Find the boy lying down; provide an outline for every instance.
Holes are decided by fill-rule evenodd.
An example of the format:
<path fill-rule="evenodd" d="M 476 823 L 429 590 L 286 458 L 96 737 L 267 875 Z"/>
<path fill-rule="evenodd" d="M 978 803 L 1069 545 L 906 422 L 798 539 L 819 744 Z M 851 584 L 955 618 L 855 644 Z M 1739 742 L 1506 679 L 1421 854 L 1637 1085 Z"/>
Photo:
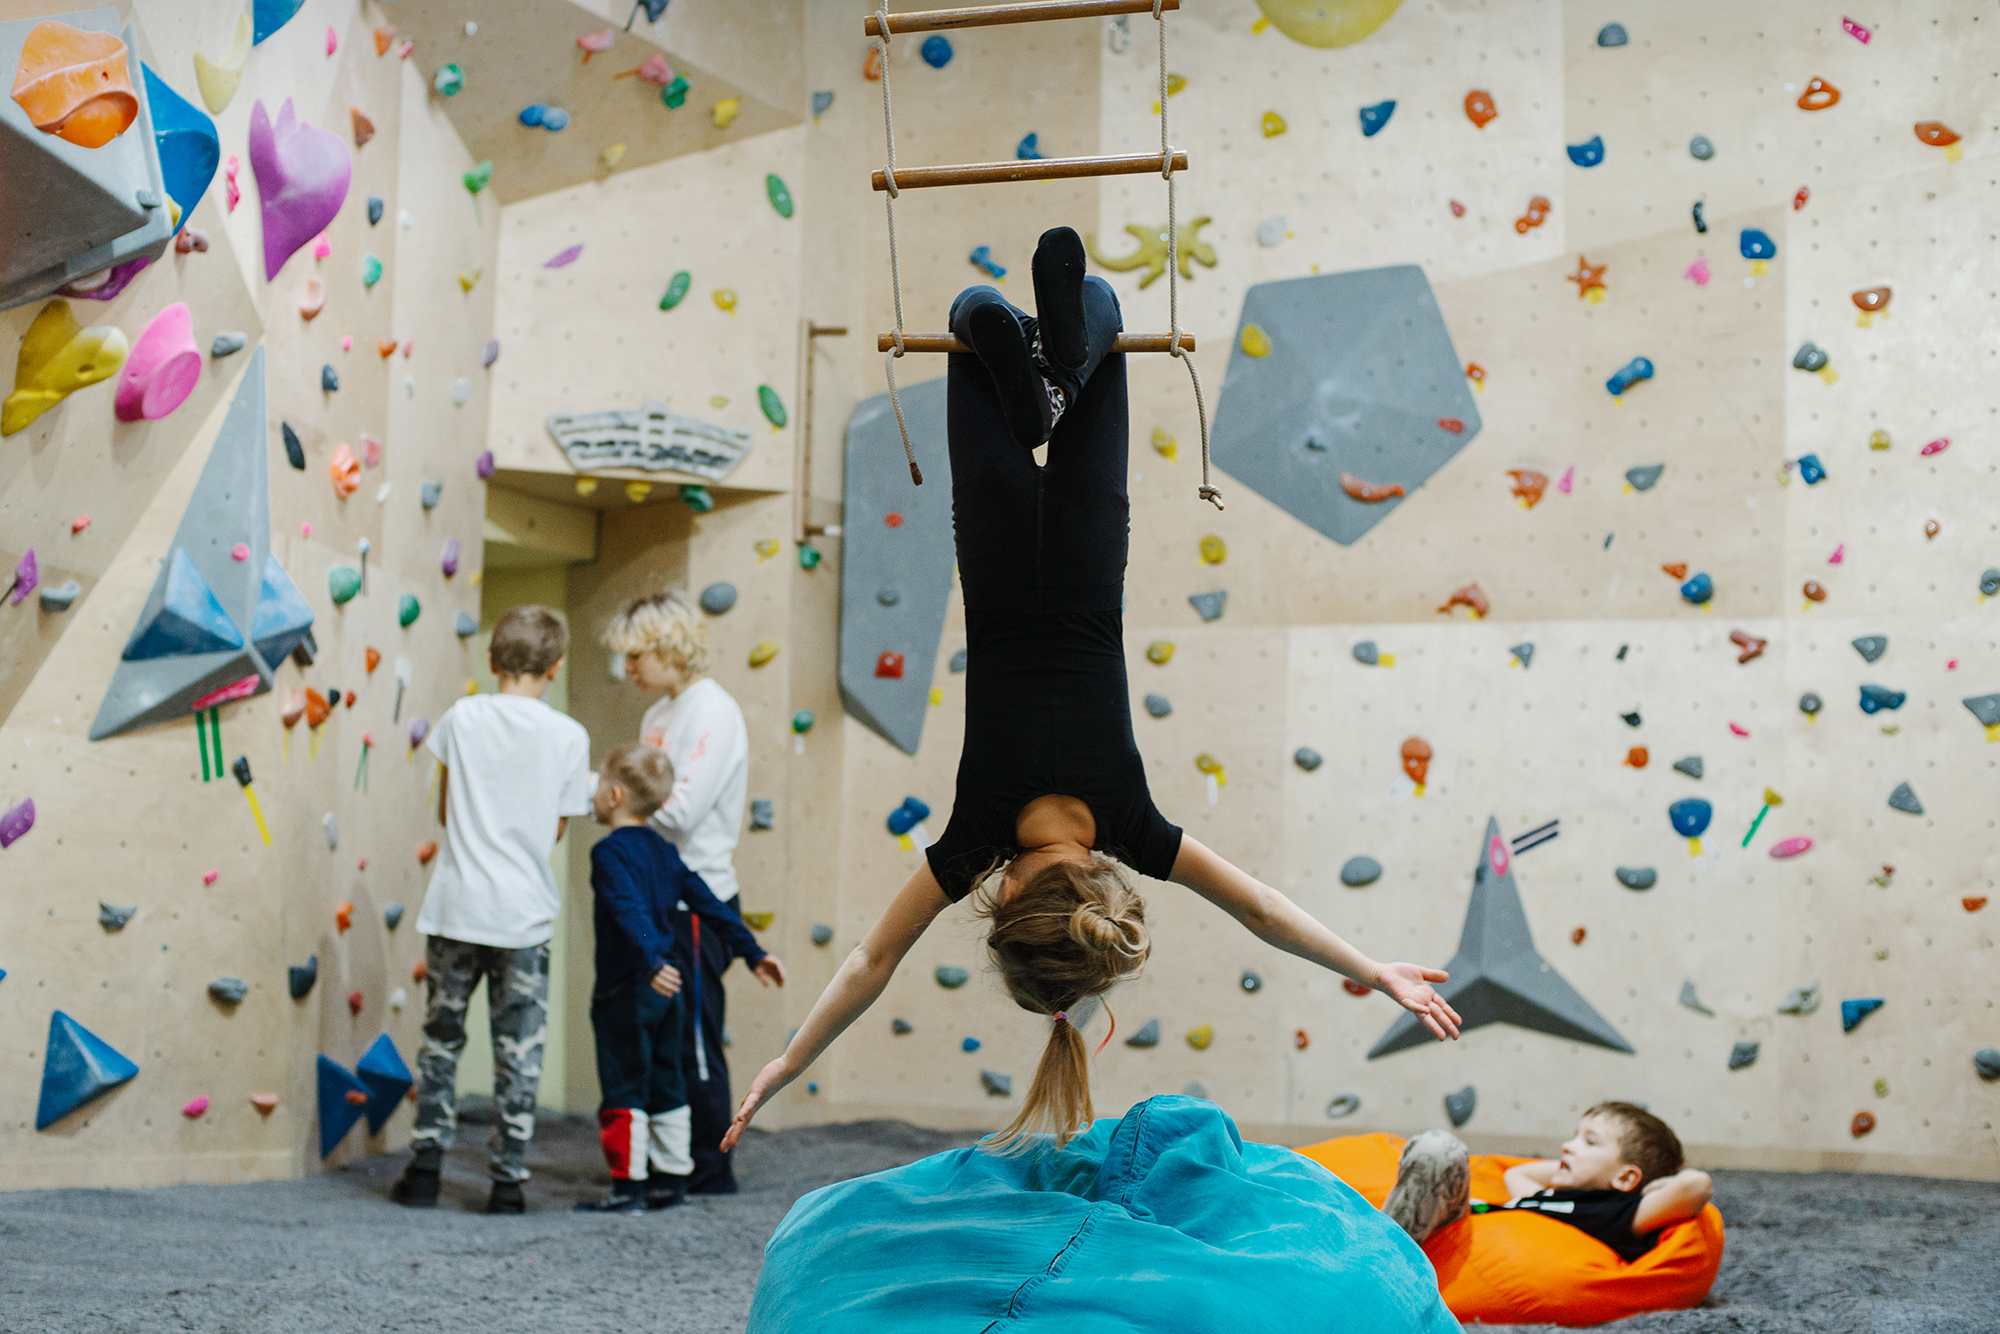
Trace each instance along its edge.
<path fill-rule="evenodd" d="M 1634 1104 L 1612 1101 L 1588 1108 L 1558 1159 L 1529 1161 L 1507 1169 L 1504 1180 L 1511 1197 L 1504 1206 L 1470 1202 L 1470 1160 L 1466 1146 L 1448 1131 L 1425 1131 L 1405 1144 L 1396 1183 L 1383 1208 L 1417 1243 L 1477 1210 L 1532 1210 L 1575 1227 L 1609 1246 L 1624 1262 L 1634 1261 L 1653 1248 L 1663 1227 L 1697 1216 L 1712 1197 L 1711 1179 L 1701 1171 L 1683 1168 L 1683 1148 L 1672 1130 L 1659 1118 Z"/>

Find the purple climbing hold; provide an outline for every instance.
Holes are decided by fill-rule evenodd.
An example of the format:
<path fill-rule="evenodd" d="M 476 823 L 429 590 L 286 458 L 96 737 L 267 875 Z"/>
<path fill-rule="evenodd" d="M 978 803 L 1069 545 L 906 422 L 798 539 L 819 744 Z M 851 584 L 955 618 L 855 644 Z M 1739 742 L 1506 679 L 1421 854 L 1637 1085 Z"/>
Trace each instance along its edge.
<path fill-rule="evenodd" d="M 35 823 L 36 809 L 32 798 L 23 800 L 0 815 L 0 849 L 6 848 L 29 832 Z"/>
<path fill-rule="evenodd" d="M 409 727 L 409 742 L 412 750 L 422 743 L 428 735 L 430 730 L 430 724 L 428 718 L 416 718 Z"/>
<path fill-rule="evenodd" d="M 261 199 L 266 280 L 273 279 L 288 259 L 332 223 L 347 195 L 353 171 L 350 153 L 337 133 L 298 121 L 290 98 L 285 99 L 274 126 L 260 98 L 253 104 L 248 133 L 248 151 Z"/>
<path fill-rule="evenodd" d="M 566 248 L 544 262 L 542 267 L 546 269 L 555 269 L 565 267 L 573 263 L 580 255 L 583 249 L 581 243 Z"/>
<path fill-rule="evenodd" d="M 496 470 L 496 464 L 492 451 L 488 450 L 482 453 L 475 461 L 475 471 L 479 478 L 483 480 L 490 478 Z"/>
<path fill-rule="evenodd" d="M 498 360 L 500 353 L 500 344 L 498 340 L 489 340 L 484 347 L 482 355 L 482 367 L 490 367 Z"/>
<path fill-rule="evenodd" d="M 39 584 L 39 568 L 35 550 L 30 546 L 19 559 L 13 582 L 10 589 L 11 605 L 20 605 Z"/>
<path fill-rule="evenodd" d="M 441 554 L 441 571 L 447 578 L 457 574 L 460 561 L 461 544 L 459 539 L 454 537 L 447 540 Z"/>

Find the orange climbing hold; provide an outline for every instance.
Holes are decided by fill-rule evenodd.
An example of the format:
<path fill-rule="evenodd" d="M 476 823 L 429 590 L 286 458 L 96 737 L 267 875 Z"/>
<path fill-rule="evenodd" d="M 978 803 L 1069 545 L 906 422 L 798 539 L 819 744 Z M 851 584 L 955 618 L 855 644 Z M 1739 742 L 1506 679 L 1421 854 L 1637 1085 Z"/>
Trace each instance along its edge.
<path fill-rule="evenodd" d="M 438 845 L 436 841 L 427 841 L 417 846 L 416 853 L 420 865 L 428 865 L 436 857 L 438 850 Z"/>
<path fill-rule="evenodd" d="M 1545 221 L 1552 208 L 1550 201 L 1544 196 L 1535 196 L 1530 200 L 1526 214 L 1514 222 L 1515 230 L 1520 234 L 1526 234 L 1530 229 L 1541 226 Z"/>
<path fill-rule="evenodd" d="M 1364 503 L 1379 503 L 1388 499 L 1407 495 L 1401 484 L 1371 484 L 1350 473 L 1342 472 L 1340 479 L 1343 492 L 1351 498 Z"/>
<path fill-rule="evenodd" d="M 1809 580 L 1804 583 L 1802 590 L 1804 597 L 1810 602 L 1816 603 L 1824 601 L 1827 595 L 1826 591 L 1822 585 L 1813 580 Z"/>
<path fill-rule="evenodd" d="M 1401 748 L 1402 767 L 1407 775 L 1421 788 L 1426 781 L 1428 764 L 1433 753 L 1429 744 L 1421 738 L 1412 736 L 1403 742 Z"/>
<path fill-rule="evenodd" d="M 336 448 L 329 466 L 329 473 L 336 496 L 343 499 L 353 494 L 359 485 L 361 465 L 351 448 L 346 442 L 340 442 Z"/>
<path fill-rule="evenodd" d="M 427 974 L 426 962 L 422 959 L 418 959 L 413 965 L 411 971 L 412 981 L 422 983 L 426 980 Z"/>
<path fill-rule="evenodd" d="M 1570 934 L 1570 939 L 1574 945 L 1581 945 L 1585 939 L 1587 934 L 1586 928 L 1579 926 L 1572 930 Z"/>
<path fill-rule="evenodd" d="M 1594 290 L 1605 291 L 1604 275 L 1608 268 L 1608 264 L 1590 265 L 1586 256 L 1579 254 L 1576 270 L 1566 275 L 1567 279 L 1577 284 L 1579 299 L 1585 299 Z"/>
<path fill-rule="evenodd" d="M 13 98 L 37 129 L 84 148 L 99 148 L 115 139 L 135 122 L 139 107 L 129 74 L 127 46 L 115 33 L 83 31 L 52 19 L 36 25 L 25 39 L 12 89 Z"/>
<path fill-rule="evenodd" d="M 386 25 L 372 29 L 375 47 L 378 56 L 386 55 L 392 44 L 398 28 L 394 25 Z"/>
<path fill-rule="evenodd" d="M 1850 1134 L 1856 1138 L 1864 1137 L 1875 1129 L 1877 1124 L 1875 1116 L 1871 1113 L 1865 1110 L 1856 1113 L 1850 1124 Z"/>
<path fill-rule="evenodd" d="M 1851 293 L 1850 300 L 1861 312 L 1873 314 L 1886 310 L 1892 298 L 1892 288 L 1885 285 L 1869 288 L 1859 289 Z"/>
<path fill-rule="evenodd" d="M 309 728 L 317 729 L 330 715 L 331 706 L 327 698 L 315 689 L 307 688 L 305 692 L 305 718 Z"/>
<path fill-rule="evenodd" d="M 1739 665 L 1747 663 L 1762 655 L 1768 645 L 1768 639 L 1753 636 L 1742 630 L 1732 630 L 1730 636 L 1731 642 L 1737 645 L 1740 650 L 1737 661 Z"/>
<path fill-rule="evenodd" d="M 1295 1049 L 1302 1050 L 1306 1049 L 1309 1045 L 1310 1040 L 1305 1030 L 1297 1029 L 1294 1035 L 1294 1043 Z"/>
<path fill-rule="evenodd" d="M 901 652 L 885 651 L 877 657 L 874 669 L 874 675 L 879 678 L 894 679 L 903 679 L 905 658 Z"/>
<path fill-rule="evenodd" d="M 1914 132 L 1921 142 L 1934 147 L 1948 148 L 1960 142 L 1961 136 L 1938 121 L 1921 121 L 1914 125 Z"/>
<path fill-rule="evenodd" d="M 1475 126 L 1481 129 L 1497 117 L 1497 109 L 1491 94 L 1483 90 L 1476 89 L 1467 93 L 1464 100 L 1465 113 Z"/>
<path fill-rule="evenodd" d="M 882 64 L 881 49 L 877 47 L 871 47 L 866 54 L 864 61 L 863 74 L 865 81 L 880 81 L 882 77 Z"/>
<path fill-rule="evenodd" d="M 1472 380 L 1477 388 L 1482 388 L 1487 374 L 1484 368 L 1477 363 L 1468 363 L 1465 368 L 1465 374 L 1468 379 Z"/>
<path fill-rule="evenodd" d="M 1797 100 L 1798 107 L 1809 112 L 1827 109 L 1838 103 L 1841 98 L 1840 90 L 1816 75 L 1810 80 Z"/>
<path fill-rule="evenodd" d="M 1686 562 L 1675 562 L 1661 565 L 1662 571 L 1677 580 L 1686 580 L 1688 569 Z"/>
<path fill-rule="evenodd" d="M 353 904 L 349 902 L 342 902 L 336 906 L 335 912 L 337 929 L 343 933 L 352 927 Z"/>
<path fill-rule="evenodd" d="M 1793 210 L 1798 211 L 1804 208 L 1810 197 L 1809 187 L 1801 186 L 1794 194 L 1792 204 Z"/>
<path fill-rule="evenodd" d="M 380 651 L 372 647 L 366 647 L 364 651 L 364 660 L 366 673 L 371 674 L 379 667 L 381 659 Z"/>
<path fill-rule="evenodd" d="M 1620 763 L 1635 769 L 1644 769 L 1649 762 L 1649 749 L 1642 746 L 1634 746 L 1628 750 L 1627 757 Z"/>
<path fill-rule="evenodd" d="M 1985 907 L 1988 901 L 1987 896 L 1966 896 L 1961 899 L 1961 904 L 1966 913 L 1976 913 Z"/>
<path fill-rule="evenodd" d="M 1538 471 L 1524 469 L 1508 470 L 1508 475 L 1515 480 L 1511 492 L 1512 496 L 1522 502 L 1522 508 L 1533 508 L 1542 499 L 1549 482 L 1548 476 Z"/>
<path fill-rule="evenodd" d="M 376 128 L 372 120 L 359 107 L 351 106 L 350 111 L 353 140 L 357 148 L 364 146 L 375 137 Z"/>
<path fill-rule="evenodd" d="M 1463 605 L 1469 608 L 1475 618 L 1484 618 L 1490 609 L 1490 604 L 1486 596 L 1475 582 L 1462 587 L 1451 594 L 1446 603 L 1437 609 L 1440 614 L 1448 614 L 1453 606 Z"/>
<path fill-rule="evenodd" d="M 1941 530 L 1937 521 L 1933 519 L 1926 519 L 1923 528 L 1927 540 L 1934 539 Z"/>

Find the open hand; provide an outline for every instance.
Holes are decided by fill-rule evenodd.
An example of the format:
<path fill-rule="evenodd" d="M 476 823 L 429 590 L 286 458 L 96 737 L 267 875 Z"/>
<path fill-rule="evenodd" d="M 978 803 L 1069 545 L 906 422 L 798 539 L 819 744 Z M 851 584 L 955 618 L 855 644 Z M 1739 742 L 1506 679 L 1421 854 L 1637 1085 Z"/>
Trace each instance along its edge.
<path fill-rule="evenodd" d="M 682 979 L 677 969 L 669 964 L 664 966 L 648 981 L 651 988 L 661 995 L 670 997 L 678 993 L 682 985 Z"/>
<path fill-rule="evenodd" d="M 720 1144 L 721 1151 L 726 1153 L 734 1148 L 754 1115 L 764 1101 L 790 1082 L 791 1076 L 782 1056 L 771 1060 L 752 1082 L 728 1130 Z"/>
<path fill-rule="evenodd" d="M 1460 1016 L 1439 996 L 1430 983 L 1447 981 L 1449 976 L 1445 971 L 1402 962 L 1381 965 L 1376 984 L 1377 988 L 1408 1010 L 1416 1014 L 1438 1039 L 1458 1038 L 1461 1021 Z"/>
<path fill-rule="evenodd" d="M 765 986 L 774 985 L 783 988 L 786 980 L 786 971 L 781 961 L 774 955 L 767 954 L 759 962 L 752 971 Z"/>

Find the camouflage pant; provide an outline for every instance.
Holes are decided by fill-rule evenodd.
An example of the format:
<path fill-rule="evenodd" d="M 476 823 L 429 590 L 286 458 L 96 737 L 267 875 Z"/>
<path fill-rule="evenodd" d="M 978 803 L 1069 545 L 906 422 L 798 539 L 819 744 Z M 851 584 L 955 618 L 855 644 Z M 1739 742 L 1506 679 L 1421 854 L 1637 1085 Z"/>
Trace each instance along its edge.
<path fill-rule="evenodd" d="M 522 1181 L 530 1176 L 524 1161 L 534 1129 L 535 1106 L 547 1033 L 548 945 L 511 950 L 432 936 L 426 946 L 426 1019 L 419 1061 L 419 1087 L 413 1148 L 451 1148 L 457 1127 L 456 1069 L 466 1041 L 466 1015 L 469 1001 L 481 978 L 486 978 L 495 1078 L 496 1121 L 491 1143 L 490 1171 L 495 1180 Z"/>

